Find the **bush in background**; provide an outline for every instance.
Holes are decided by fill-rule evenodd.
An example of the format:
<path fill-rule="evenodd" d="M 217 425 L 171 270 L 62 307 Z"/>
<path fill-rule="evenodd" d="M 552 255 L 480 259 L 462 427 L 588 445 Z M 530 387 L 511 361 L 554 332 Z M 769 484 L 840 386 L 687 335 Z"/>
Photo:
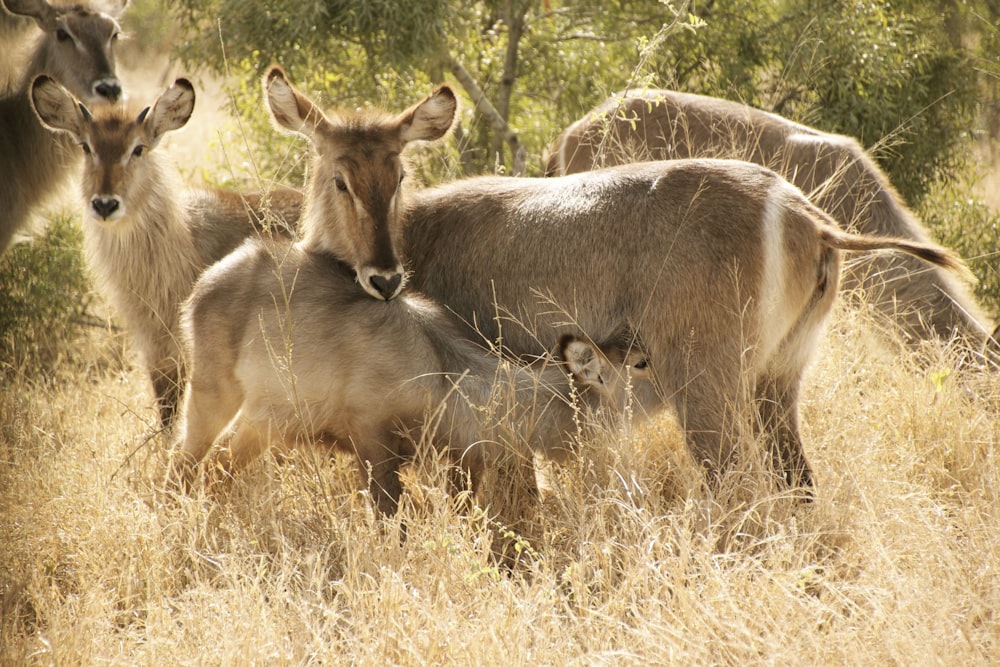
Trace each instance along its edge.
<path fill-rule="evenodd" d="M 976 196 L 971 185 L 965 180 L 954 182 L 941 182 L 933 185 L 918 211 L 933 232 L 936 240 L 955 251 L 964 258 L 979 282 L 975 287 L 974 293 L 987 313 L 995 315 L 1000 312 L 1000 212 L 991 209 Z"/>
<path fill-rule="evenodd" d="M 15 245 L 0 260 L 0 379 L 5 380 L 22 374 L 35 375 L 55 369 L 73 350 L 71 343 L 79 334 L 92 298 L 81 250 L 82 232 L 71 216 L 56 216 L 50 222 L 47 231 L 32 242 Z"/>

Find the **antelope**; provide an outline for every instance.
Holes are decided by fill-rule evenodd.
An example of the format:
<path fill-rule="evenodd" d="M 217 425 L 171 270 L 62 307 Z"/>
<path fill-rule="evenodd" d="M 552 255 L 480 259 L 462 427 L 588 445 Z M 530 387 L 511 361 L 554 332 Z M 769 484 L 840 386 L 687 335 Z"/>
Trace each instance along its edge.
<path fill-rule="evenodd" d="M 33 18 L 41 32 L 31 43 L 27 66 L 0 96 L 0 241 L 0 256 L 11 245 L 17 233 L 27 226 L 32 211 L 64 181 L 78 164 L 67 138 L 54 136 L 40 125 L 29 100 L 30 84 L 38 74 L 48 74 L 61 82 L 78 98 L 91 105 L 116 102 L 122 96 L 122 88 L 115 72 L 114 45 L 121 31 L 117 19 L 126 8 L 127 0 L 119 0 L 99 5 L 95 2 L 83 2 L 69 6 L 53 6 L 45 0 L 2 0 L 4 8 L 11 14 Z M 15 54 L 7 52 L 3 58 L 14 58 Z"/>
<path fill-rule="evenodd" d="M 635 388 L 636 411 L 648 415 L 669 407 L 678 415 L 692 458 L 706 469 L 713 486 L 732 466 L 741 425 L 747 415 L 768 443 L 768 451 L 781 484 L 813 486 L 813 476 L 802 447 L 797 408 L 802 377 L 835 300 L 843 251 L 897 250 L 968 276 L 963 263 L 945 249 L 911 240 L 846 233 L 797 189 L 768 168 L 740 161 L 698 159 L 628 165 L 550 179 L 475 177 L 415 193 L 408 204 L 404 252 L 412 269 L 411 286 L 456 313 L 466 324 L 466 336 L 485 338 L 515 356 L 540 354 L 566 333 L 584 330 L 594 341 L 611 340 L 623 327 L 639 336 L 648 359 L 650 380 Z"/>
<path fill-rule="evenodd" d="M 398 255 L 402 235 L 403 183 L 405 172 L 400 154 L 406 144 L 415 141 L 432 141 L 444 136 L 451 129 L 457 106 L 455 95 L 448 86 L 441 86 L 424 99 L 396 116 L 377 111 L 357 112 L 331 112 L 329 117 L 310 99 L 291 85 L 282 69 L 276 65 L 264 76 L 263 85 L 271 116 L 279 129 L 304 136 L 313 144 L 316 154 L 311 171 L 302 223 L 302 248 L 332 254 L 353 267 L 360 287 L 376 299 L 390 300 L 399 294 L 405 283 L 403 267 Z"/>
<path fill-rule="evenodd" d="M 396 512 L 401 490 L 397 469 L 414 451 L 414 443 L 429 438 L 467 472 L 475 492 L 483 472 L 498 456 L 511 432 L 515 441 L 558 461 L 571 447 L 579 410 L 577 389 L 596 388 L 591 401 L 615 403 L 623 385 L 602 350 L 582 338 L 563 338 L 558 351 L 566 366 L 579 377 L 580 387 L 569 380 L 563 366 L 550 364 L 540 369 L 517 367 L 465 338 L 458 322 L 443 308 L 413 292 L 378 302 L 357 288 L 354 269 L 330 253 L 311 249 L 304 244 L 272 243 L 253 239 L 200 276 L 182 312 L 190 363 L 190 385 L 185 399 L 183 427 L 170 480 L 189 487 L 196 467 L 224 432 L 234 428 L 222 465 L 233 473 L 275 442 L 290 447 L 302 442 L 323 443 L 354 454 L 376 508 L 385 516 Z M 639 373 L 648 366 L 633 357 Z"/>
<path fill-rule="evenodd" d="M 84 247 L 88 265 L 107 300 L 122 318 L 150 374 L 162 427 L 170 427 L 179 403 L 184 373 L 179 338 L 179 306 L 189 293 L 199 273 L 240 245 L 246 237 L 263 231 L 290 234 L 282 225 L 296 223 L 302 194 L 283 188 L 265 195 L 233 193 L 215 189 L 184 189 L 176 169 L 156 148 L 165 135 L 186 125 L 194 109 L 195 91 L 188 79 L 177 79 L 152 105 L 139 110 L 133 106 L 103 107 L 92 111 L 53 79 L 42 74 L 32 83 L 31 101 L 41 123 L 54 134 L 71 138 L 85 154 L 82 189 L 86 201 Z"/>
<path fill-rule="evenodd" d="M 814 204 L 829 213 L 844 230 L 927 243 L 928 233 L 919 220 L 909 211 L 884 174 L 854 138 L 822 132 L 774 114 L 720 99 L 669 90 L 632 90 L 612 97 L 571 125 L 551 144 L 545 175 L 562 175 L 638 161 L 709 157 L 742 159 L 772 168 L 806 193 Z M 890 254 L 867 257 L 846 271 L 841 286 L 847 292 L 860 288 L 868 301 L 912 346 L 929 339 L 947 341 L 957 336 L 961 346 L 978 359 L 985 343 L 990 343 L 985 316 L 965 285 L 948 272 L 928 266 L 908 255 Z"/>

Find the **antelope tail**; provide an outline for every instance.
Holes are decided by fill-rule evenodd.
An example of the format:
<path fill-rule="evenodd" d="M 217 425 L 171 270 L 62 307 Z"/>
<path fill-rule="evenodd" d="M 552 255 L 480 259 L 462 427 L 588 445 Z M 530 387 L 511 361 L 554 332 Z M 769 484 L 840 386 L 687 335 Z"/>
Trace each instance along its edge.
<path fill-rule="evenodd" d="M 978 281 L 961 258 L 953 252 L 940 246 L 900 238 L 869 235 L 850 234 L 832 226 L 823 226 L 820 231 L 822 241 L 829 246 L 845 251 L 868 252 L 889 249 L 907 253 L 929 263 L 945 268 L 959 276 L 971 284 L 976 284 Z"/>

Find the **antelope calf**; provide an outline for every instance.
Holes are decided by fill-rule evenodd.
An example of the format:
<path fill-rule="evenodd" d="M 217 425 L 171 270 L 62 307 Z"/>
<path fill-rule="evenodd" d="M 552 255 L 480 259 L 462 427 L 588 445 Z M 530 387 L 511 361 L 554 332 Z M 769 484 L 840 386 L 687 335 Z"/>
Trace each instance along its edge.
<path fill-rule="evenodd" d="M 31 83 L 38 74 L 47 74 L 58 80 L 78 98 L 90 105 L 117 102 L 123 90 L 115 72 L 114 45 L 121 31 L 117 19 L 125 8 L 128 0 L 120 0 L 102 3 L 82 2 L 72 5 L 52 5 L 44 0 L 2 0 L 5 11 L 34 19 L 41 33 L 30 41 L 27 67 L 0 97 L 0 256 L 8 248 L 17 233 L 27 225 L 31 212 L 61 184 L 78 162 L 67 137 L 57 137 L 43 128 L 33 112 L 29 97 Z M 3 58 L 15 58 L 15 53 L 5 52 Z"/>
<path fill-rule="evenodd" d="M 487 338 L 515 355 L 536 355 L 554 346 L 562 334 L 583 331 L 599 342 L 613 339 L 623 326 L 637 335 L 648 358 L 650 379 L 634 389 L 638 412 L 649 414 L 670 406 L 677 413 L 694 460 L 708 469 L 714 479 L 731 467 L 741 424 L 749 417 L 767 439 L 774 466 L 786 484 L 812 485 L 812 474 L 803 451 L 797 420 L 801 378 L 836 298 L 843 250 L 868 251 L 885 248 L 906 252 L 954 271 L 966 271 L 960 261 L 944 249 L 910 240 L 847 234 L 791 184 L 766 168 L 744 162 L 704 159 L 636 164 L 550 179 L 477 177 L 414 193 L 408 206 L 405 252 L 412 270 L 411 286 L 447 307 L 468 324 L 466 336 Z"/>
<path fill-rule="evenodd" d="M 516 367 L 468 341 L 451 313 L 412 292 L 380 304 L 357 288 L 353 269 L 330 253 L 308 249 L 302 244 L 281 244 L 252 240 L 201 275 L 183 311 L 183 323 L 189 347 L 190 386 L 186 396 L 183 433 L 172 480 L 187 485 L 196 466 L 231 424 L 236 429 L 227 448 L 226 468 L 237 469 L 272 443 L 322 442 L 354 454 L 379 512 L 394 514 L 401 491 L 397 468 L 413 451 L 413 443 L 426 437 L 437 444 L 468 472 L 475 491 L 482 473 L 506 446 L 522 444 L 556 459 L 571 446 L 578 414 L 573 385 L 560 365 L 538 370 Z M 617 405 L 625 384 L 600 349 L 580 339 L 564 339 L 559 347 L 562 358 L 584 386 L 594 386 L 595 400 Z"/>
<path fill-rule="evenodd" d="M 611 97 L 566 129 L 550 147 L 546 175 L 562 175 L 639 161 L 709 157 L 747 160 L 773 169 L 803 190 L 816 205 L 830 214 L 842 229 L 926 243 L 929 235 L 916 216 L 906 207 L 884 174 L 854 138 L 820 131 L 744 105 L 710 97 L 663 90 L 636 90 Z M 853 263 L 841 284 L 846 291 L 861 288 L 868 302 L 912 344 L 929 339 L 948 341 L 955 337 L 977 357 L 988 340 L 987 319 L 965 285 L 947 272 L 927 265 L 905 254 L 870 256 Z"/>
<path fill-rule="evenodd" d="M 291 190 L 278 190 L 265 196 L 204 189 L 184 190 L 176 170 L 155 148 L 166 133 L 184 127 L 194 110 L 195 94 L 191 83 L 179 78 L 150 106 L 140 111 L 124 106 L 91 110 L 50 77 L 40 76 L 32 83 L 31 101 L 42 123 L 54 133 L 70 137 L 86 155 L 82 189 L 87 202 L 84 231 L 85 252 L 89 266 L 105 296 L 121 316 L 151 376 L 162 426 L 169 426 L 177 408 L 183 380 L 182 354 L 178 338 L 178 309 L 201 272 L 272 221 L 278 233 L 297 221 L 302 194 Z"/>

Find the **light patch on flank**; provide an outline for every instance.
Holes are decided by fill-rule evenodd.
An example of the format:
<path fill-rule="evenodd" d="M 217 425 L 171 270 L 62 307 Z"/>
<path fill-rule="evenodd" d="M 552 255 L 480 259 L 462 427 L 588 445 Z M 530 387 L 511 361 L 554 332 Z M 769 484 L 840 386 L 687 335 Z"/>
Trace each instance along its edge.
<path fill-rule="evenodd" d="M 791 312 L 785 298 L 787 281 L 787 264 L 785 256 L 784 225 L 786 184 L 780 181 L 769 190 L 765 199 L 762 214 L 761 256 L 762 260 L 761 281 L 758 292 L 760 336 L 759 358 L 766 359 L 770 358 L 795 321 L 795 313 Z"/>

